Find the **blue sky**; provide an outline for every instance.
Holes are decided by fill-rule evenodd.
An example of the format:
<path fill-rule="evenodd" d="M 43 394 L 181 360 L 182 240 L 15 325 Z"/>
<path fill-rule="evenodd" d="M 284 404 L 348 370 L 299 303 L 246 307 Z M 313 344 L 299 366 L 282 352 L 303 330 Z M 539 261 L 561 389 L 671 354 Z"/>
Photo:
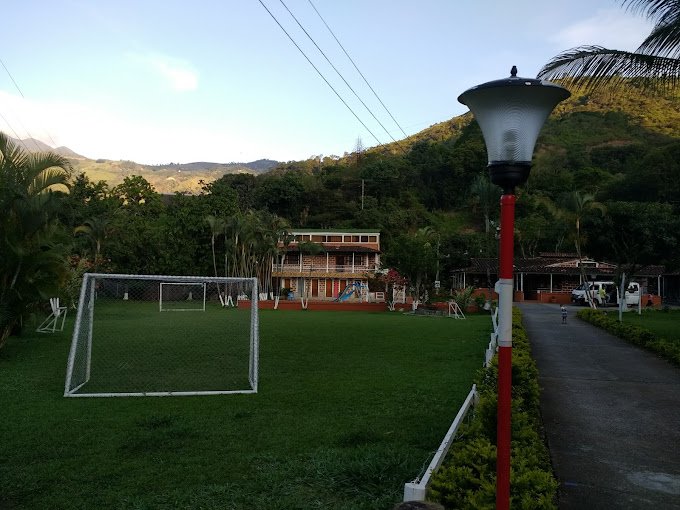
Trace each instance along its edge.
<path fill-rule="evenodd" d="M 232 162 L 268 158 L 283 161 L 305 159 L 313 155 L 339 155 L 352 151 L 359 136 L 366 148 L 404 136 L 354 69 L 307 0 L 283 1 L 388 131 L 384 130 L 351 92 L 287 12 L 281 0 L 262 0 L 373 134 L 367 131 L 309 64 L 257 0 L 134 1 L 26 0 L 8 2 L 3 7 L 3 28 L 0 32 L 0 58 L 20 88 L 23 98 L 7 72 L 0 67 L 0 129 L 11 135 L 32 136 L 49 144 L 64 145 L 90 158 L 128 159 L 147 164 L 200 161 Z M 542 65 L 559 52 L 584 43 L 634 50 L 652 28 L 641 16 L 627 13 L 616 0 L 517 0 L 513 2 L 485 0 L 367 0 L 311 0 L 405 132 L 409 135 L 467 111 L 455 98 L 470 86 L 508 75 L 511 65 L 517 65 L 521 76 L 534 77 Z"/>

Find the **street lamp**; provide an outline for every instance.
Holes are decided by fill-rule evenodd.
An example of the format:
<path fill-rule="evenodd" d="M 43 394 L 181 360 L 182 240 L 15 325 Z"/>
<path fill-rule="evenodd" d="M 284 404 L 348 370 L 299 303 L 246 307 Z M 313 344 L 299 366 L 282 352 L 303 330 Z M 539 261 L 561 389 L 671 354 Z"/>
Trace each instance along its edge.
<path fill-rule="evenodd" d="M 513 65 L 510 77 L 489 82 L 470 88 L 458 97 L 458 101 L 468 106 L 479 124 L 487 146 L 489 174 L 492 182 L 502 188 L 499 274 L 498 385 L 497 444 L 497 475 L 496 506 L 498 510 L 509 509 L 510 489 L 510 445 L 511 441 L 512 333 L 513 270 L 515 187 L 528 179 L 534 147 L 540 131 L 546 119 L 557 104 L 571 95 L 564 87 L 546 81 L 517 77 L 517 69 Z"/>

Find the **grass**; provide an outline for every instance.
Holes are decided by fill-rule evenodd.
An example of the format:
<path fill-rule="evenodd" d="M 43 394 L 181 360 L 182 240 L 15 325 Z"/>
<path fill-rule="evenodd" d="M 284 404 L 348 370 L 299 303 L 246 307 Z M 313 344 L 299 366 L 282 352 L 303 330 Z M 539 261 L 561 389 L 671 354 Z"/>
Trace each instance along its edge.
<path fill-rule="evenodd" d="M 680 310 L 644 310 L 642 314 L 632 313 L 627 313 L 622 317 L 625 323 L 644 328 L 652 332 L 659 337 L 673 341 L 680 346 L 680 330 L 677 325 L 680 324 Z"/>
<path fill-rule="evenodd" d="M 4 419 L 0 421 L 0 508 L 80 509 L 99 508 L 140 509 L 214 508 L 227 509 L 385 509 L 401 499 L 403 483 L 420 474 L 445 433 L 471 385 L 473 373 L 481 364 L 490 324 L 488 316 L 470 316 L 466 321 L 400 315 L 331 312 L 261 311 L 260 381 L 259 394 L 198 397 L 70 399 L 61 397 L 71 335 L 67 332 L 51 335 L 26 334 L 12 339 L 0 353 L 0 406 Z"/>
<path fill-rule="evenodd" d="M 207 303 L 205 311 L 171 311 L 159 312 L 158 304 L 153 302 L 127 301 L 116 299 L 97 299 L 94 312 L 91 379 L 76 393 L 103 392 L 136 392 L 249 390 L 250 310 L 224 309 L 216 303 Z M 85 336 L 83 336 L 82 349 L 74 370 L 75 386 L 85 380 Z M 88 322 L 84 321 L 82 329 L 86 331 Z M 168 340 L 172 338 L 172 348 L 168 348 Z M 195 306 L 202 306 L 202 302 L 196 302 Z M 188 302 L 184 301 L 181 305 L 186 307 Z"/>

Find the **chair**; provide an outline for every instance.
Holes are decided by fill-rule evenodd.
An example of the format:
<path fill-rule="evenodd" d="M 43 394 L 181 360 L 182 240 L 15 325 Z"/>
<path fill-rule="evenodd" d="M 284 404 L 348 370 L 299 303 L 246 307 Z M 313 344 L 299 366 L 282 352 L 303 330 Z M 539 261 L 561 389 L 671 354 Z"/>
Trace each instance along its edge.
<path fill-rule="evenodd" d="M 50 298 L 51 313 L 36 330 L 37 332 L 46 333 L 53 333 L 57 331 L 63 331 L 65 319 L 67 314 L 67 307 L 61 305 L 60 307 L 59 298 Z"/>

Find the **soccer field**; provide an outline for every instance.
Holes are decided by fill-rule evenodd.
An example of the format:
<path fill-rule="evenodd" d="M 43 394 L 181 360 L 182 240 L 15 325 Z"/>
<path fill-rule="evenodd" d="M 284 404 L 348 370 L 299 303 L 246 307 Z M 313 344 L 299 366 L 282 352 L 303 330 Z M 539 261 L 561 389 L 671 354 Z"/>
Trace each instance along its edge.
<path fill-rule="evenodd" d="M 0 508 L 73 509 L 106 508 L 129 509 L 341 509 L 386 509 L 401 499 L 404 483 L 421 474 L 439 444 L 471 386 L 474 372 L 481 366 L 491 324 L 488 315 L 459 320 L 388 313 L 260 311 L 260 373 L 258 393 L 193 397 L 63 398 L 63 387 L 70 342 L 69 331 L 48 336 L 29 333 L 12 339 L 0 353 L 0 404 L 4 419 L 0 421 Z M 191 335 L 191 323 L 205 312 L 171 312 L 162 320 L 180 321 L 156 339 L 163 351 L 179 349 L 196 350 L 171 337 Z M 110 320 L 124 323 L 117 327 L 140 328 L 113 307 Z M 185 358 L 165 352 L 158 356 Z M 207 360 L 201 371 L 212 371 Z M 218 310 L 227 316 L 237 310 Z"/>

